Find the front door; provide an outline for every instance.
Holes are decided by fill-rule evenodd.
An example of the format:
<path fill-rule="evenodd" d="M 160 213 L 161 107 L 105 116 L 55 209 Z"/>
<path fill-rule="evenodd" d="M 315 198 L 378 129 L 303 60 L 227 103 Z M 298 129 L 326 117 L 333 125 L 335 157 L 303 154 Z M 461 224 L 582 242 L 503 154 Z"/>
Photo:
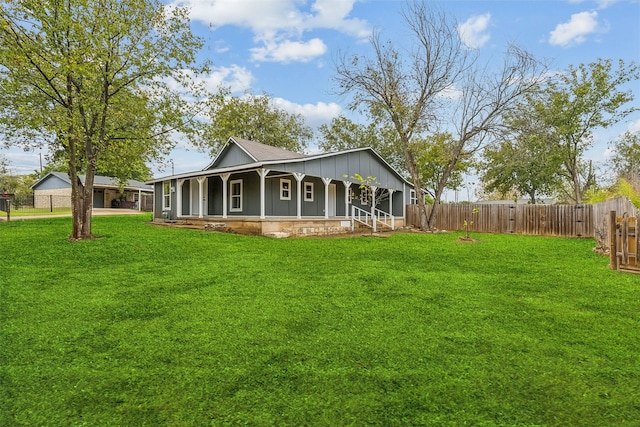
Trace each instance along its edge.
<path fill-rule="evenodd" d="M 328 201 L 328 216 L 331 217 L 335 217 L 336 215 L 336 197 L 337 195 L 336 184 L 329 184 Z"/>
<path fill-rule="evenodd" d="M 104 208 L 104 189 L 94 189 L 93 198 L 93 208 Z"/>

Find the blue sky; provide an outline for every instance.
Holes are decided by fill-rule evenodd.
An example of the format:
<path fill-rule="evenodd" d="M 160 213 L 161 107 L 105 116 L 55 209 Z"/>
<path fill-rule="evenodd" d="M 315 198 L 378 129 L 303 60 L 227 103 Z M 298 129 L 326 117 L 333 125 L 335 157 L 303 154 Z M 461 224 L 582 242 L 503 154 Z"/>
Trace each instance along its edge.
<path fill-rule="evenodd" d="M 193 31 L 207 41 L 201 55 L 213 62 L 212 73 L 205 79 L 211 91 L 221 84 L 231 87 L 237 96 L 250 89 L 257 93 L 266 92 L 276 100 L 277 104 L 288 111 L 302 114 L 309 125 L 316 127 L 345 111 L 347 102 L 334 94 L 333 77 L 335 73 L 334 59 L 339 52 L 366 53 L 369 48 L 367 39 L 374 28 L 400 45 L 408 43 L 400 11 L 405 2 L 390 0 L 173 0 L 169 5 L 190 6 Z M 640 0 L 556 0 L 540 1 L 518 0 L 495 0 L 491 1 L 444 1 L 437 4 L 458 20 L 461 37 L 467 45 L 478 49 L 485 60 L 500 62 L 507 43 L 513 42 L 537 56 L 551 61 L 551 70 L 562 70 L 571 64 L 589 63 L 601 58 L 640 62 Z M 192 150 L 184 140 L 171 155 L 175 173 L 201 169 L 210 162 L 209 155 Z M 599 132 L 589 157 L 602 161 L 607 155 L 607 141 L 629 129 L 640 130 L 640 112 L 607 132 Z M 2 150 L 14 173 L 28 173 L 38 168 L 39 153 L 24 153 L 19 150 Z M 640 105 L 640 81 L 628 86 L 634 91 L 636 105 Z M 156 176 L 171 173 L 171 165 L 161 171 L 154 165 Z"/>

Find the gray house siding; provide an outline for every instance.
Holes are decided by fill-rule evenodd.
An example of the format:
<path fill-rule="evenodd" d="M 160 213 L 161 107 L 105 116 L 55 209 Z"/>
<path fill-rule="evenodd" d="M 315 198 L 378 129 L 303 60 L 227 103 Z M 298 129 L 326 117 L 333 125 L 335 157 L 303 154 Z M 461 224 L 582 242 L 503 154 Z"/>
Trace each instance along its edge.
<path fill-rule="evenodd" d="M 157 218 L 161 218 L 162 216 L 162 182 L 156 182 L 154 185 L 154 217 Z"/>
<path fill-rule="evenodd" d="M 54 175 L 50 175 L 47 179 L 39 183 L 37 189 L 40 190 L 56 189 L 65 188 L 71 188 L 70 182 L 67 182 Z"/>
<path fill-rule="evenodd" d="M 228 216 L 260 216 L 260 180 L 258 174 L 252 171 L 238 174 L 234 174 L 229 178 L 228 185 L 229 185 L 231 181 L 240 179 L 243 181 L 242 190 L 242 211 L 238 212 L 233 212 L 229 209 Z M 231 194 L 229 193 L 228 207 L 230 207 Z"/>
<path fill-rule="evenodd" d="M 312 177 L 305 177 L 302 183 L 302 189 L 303 193 L 302 202 L 302 216 L 324 216 L 324 184 L 321 179 Z M 313 184 L 313 201 L 304 201 L 304 183 L 309 183 Z"/>
<path fill-rule="evenodd" d="M 256 161 L 249 156 L 246 152 L 236 145 L 235 144 L 228 147 L 228 150 L 224 151 L 222 156 L 215 161 L 209 169 L 220 168 L 235 166 L 251 163 Z"/>
<path fill-rule="evenodd" d="M 190 197 L 191 185 L 190 187 L 191 182 L 187 179 L 182 186 L 182 190 L 181 195 L 182 199 L 181 204 L 182 202 L 182 215 L 191 215 L 190 202 Z"/>
<path fill-rule="evenodd" d="M 267 177 L 265 184 L 265 207 L 266 215 L 275 216 L 293 216 L 297 215 L 297 182 L 293 176 L 277 176 L 273 177 Z M 289 181 L 290 186 L 289 190 L 290 194 L 289 200 L 280 200 L 280 187 L 281 179 Z"/>
<path fill-rule="evenodd" d="M 369 177 L 375 177 L 374 182 L 381 186 L 401 191 L 403 187 L 403 181 L 392 170 L 382 163 L 369 151 L 357 151 L 338 156 L 323 157 L 291 163 L 274 164 L 269 166 L 272 170 L 303 173 L 307 175 L 329 178 L 341 181 L 354 181 L 353 177 L 357 174 L 361 175 L 365 180 Z"/>
<path fill-rule="evenodd" d="M 222 201 L 223 193 L 223 182 L 221 178 L 216 176 L 217 177 L 209 177 L 207 186 L 208 190 L 207 198 L 208 202 L 208 206 L 207 206 L 209 215 L 222 215 L 223 211 L 223 199 Z"/>

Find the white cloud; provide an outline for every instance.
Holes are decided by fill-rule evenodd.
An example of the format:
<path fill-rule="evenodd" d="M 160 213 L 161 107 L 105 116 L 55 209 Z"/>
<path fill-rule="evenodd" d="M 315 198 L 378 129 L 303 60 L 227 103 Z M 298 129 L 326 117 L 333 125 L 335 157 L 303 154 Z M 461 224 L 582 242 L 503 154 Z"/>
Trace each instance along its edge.
<path fill-rule="evenodd" d="M 265 61 L 302 61 L 306 62 L 327 52 L 326 47 L 320 39 L 315 38 L 308 41 L 303 41 L 303 36 L 306 31 L 330 29 L 359 38 L 365 38 L 370 35 L 371 29 L 366 21 L 348 17 L 356 0 L 316 0 L 305 10 L 306 1 L 291 0 L 174 0 L 169 7 L 185 6 L 190 9 L 192 20 L 201 22 L 214 28 L 231 25 L 250 29 L 254 34 L 254 41 L 262 46 L 251 49 L 254 60 Z M 301 53 L 306 49 L 306 54 Z"/>
<path fill-rule="evenodd" d="M 462 90 L 455 86 L 455 84 L 451 84 L 438 94 L 440 97 L 452 100 L 461 99 L 464 94 Z"/>
<path fill-rule="evenodd" d="M 292 114 L 299 114 L 303 116 L 307 124 L 312 127 L 316 127 L 322 124 L 329 123 L 334 118 L 338 116 L 342 113 L 342 106 L 332 102 L 331 103 L 319 102 L 315 104 L 299 104 L 280 98 L 274 98 L 273 101 L 276 106 Z"/>
<path fill-rule="evenodd" d="M 229 86 L 232 92 L 240 92 L 245 91 L 251 88 L 254 78 L 251 72 L 244 67 L 233 65 L 229 67 L 221 67 L 215 68 L 207 77 L 203 79 L 208 89 L 215 92 L 220 85 Z"/>
<path fill-rule="evenodd" d="M 482 15 L 473 16 L 463 23 L 458 26 L 457 31 L 462 42 L 468 47 L 474 49 L 480 48 L 486 44 L 490 39 L 490 35 L 486 33 L 486 32 L 491 16 L 490 12 Z"/>
<path fill-rule="evenodd" d="M 640 119 L 639 119 L 636 121 L 631 123 L 628 128 L 629 132 L 635 133 L 636 132 L 640 132 Z"/>
<path fill-rule="evenodd" d="M 273 40 L 266 40 L 264 46 L 265 47 L 251 48 L 252 58 L 255 61 L 263 61 L 287 63 L 292 62 L 308 62 L 319 56 L 323 55 L 327 51 L 327 47 L 322 40 L 315 38 L 307 42 L 284 41 L 280 43 Z"/>
<path fill-rule="evenodd" d="M 565 47 L 576 44 L 581 44 L 586 40 L 586 36 L 597 31 L 598 29 L 598 14 L 595 10 L 591 12 L 582 12 L 572 15 L 570 20 L 566 23 L 558 24 L 554 30 L 550 33 L 549 42 L 550 44 Z"/>

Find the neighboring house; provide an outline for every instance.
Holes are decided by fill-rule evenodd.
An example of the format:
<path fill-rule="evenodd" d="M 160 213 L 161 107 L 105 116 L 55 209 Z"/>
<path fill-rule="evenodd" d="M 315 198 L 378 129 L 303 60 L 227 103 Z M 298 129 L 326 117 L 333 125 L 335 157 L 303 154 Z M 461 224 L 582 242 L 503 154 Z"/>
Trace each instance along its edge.
<path fill-rule="evenodd" d="M 374 151 L 369 148 L 352 149 L 328 154 L 305 155 L 243 139 L 231 138 L 209 166 L 202 170 L 160 178 L 148 181 L 155 186 L 154 221 L 174 221 L 210 224 L 244 233 L 265 235 L 281 233 L 285 235 L 330 234 L 350 231 L 356 222 L 375 229 L 400 227 L 404 225 L 405 207 L 410 201 L 411 184 Z M 353 177 L 358 175 L 370 181 L 367 187 Z"/>
<path fill-rule="evenodd" d="M 93 208 L 105 208 L 118 207 L 136 209 L 140 209 L 140 201 L 144 195 L 153 195 L 153 186 L 134 180 L 129 180 L 124 186 L 122 191 L 116 178 L 101 176 L 94 176 L 94 193 Z M 55 207 L 71 207 L 71 181 L 67 173 L 57 172 L 50 172 L 30 186 L 34 192 L 34 208 L 51 207 L 51 200 L 55 197 Z M 84 184 L 85 176 L 80 174 L 79 179 Z"/>

